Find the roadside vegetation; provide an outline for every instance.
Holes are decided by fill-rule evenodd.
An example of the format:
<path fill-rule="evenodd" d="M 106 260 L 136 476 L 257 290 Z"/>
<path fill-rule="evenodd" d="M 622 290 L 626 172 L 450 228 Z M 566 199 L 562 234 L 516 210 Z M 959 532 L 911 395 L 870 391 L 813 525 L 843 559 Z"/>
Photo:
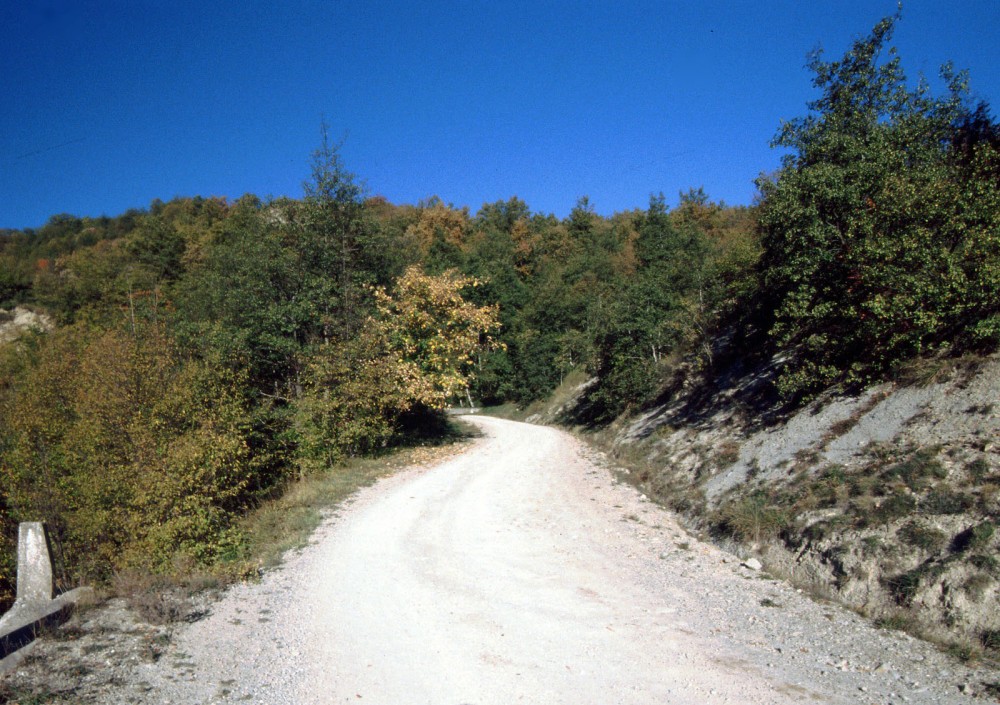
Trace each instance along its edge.
<path fill-rule="evenodd" d="M 34 305 L 58 322 L 55 330 L 24 335 L 0 348 L 0 520 L 4 544 L 0 566 L 0 604 L 12 599 L 17 521 L 45 520 L 52 539 L 59 583 L 65 588 L 81 582 L 107 583 L 124 573 L 166 576 L 212 569 L 230 573 L 254 558 L 244 518 L 288 496 L 297 497 L 320 476 L 325 486 L 354 485 L 352 460 L 448 435 L 444 404 L 470 383 L 474 357 L 496 349 L 497 306 L 466 300 L 479 281 L 446 267 L 429 274 L 371 219 L 370 208 L 333 147 L 325 143 L 317 150 L 305 200 L 265 203 L 249 195 L 232 204 L 220 199 L 182 199 L 104 221 L 58 217 L 38 233 L 12 233 L 3 242 L 5 257 L 33 263 L 4 292 L 9 303 Z"/>
<path fill-rule="evenodd" d="M 596 430 L 669 399 L 698 380 L 706 390 L 756 365 L 770 365 L 766 383 L 753 387 L 754 403 L 781 416 L 832 390 L 850 391 L 961 355 L 988 355 L 1000 344 L 1000 133 L 987 105 L 971 98 L 965 73 L 944 66 L 942 94 L 907 78 L 890 42 L 898 17 L 889 17 L 838 60 L 810 57 L 817 96 L 804 117 L 782 124 L 773 144 L 787 151 L 779 171 L 759 178 L 759 198 L 751 208 L 714 202 L 701 188 L 688 188 L 671 209 L 662 193 L 652 195 L 647 208 L 602 216 L 585 196 L 564 219 L 533 211 L 517 197 L 483 205 L 475 214 L 437 199 L 401 206 L 365 193 L 324 136 L 302 199 L 180 198 L 108 219 L 57 215 L 36 231 L 4 231 L 0 240 L 0 306 L 31 306 L 57 322 L 54 332 L 25 335 L 0 347 L 0 601 L 11 598 L 16 522 L 43 518 L 52 531 L 64 586 L 130 573 L 168 575 L 185 566 L 253 571 L 247 515 L 263 516 L 303 497 L 315 477 L 336 482 L 358 458 L 382 454 L 442 425 L 443 406 L 463 401 L 525 409 L 570 380 L 581 398 L 560 419 Z M 916 512 L 899 536 L 934 560 L 989 554 L 971 546 L 990 530 L 981 527 L 964 550 L 917 507 L 979 506 L 982 526 L 996 526 L 995 511 L 983 505 L 996 472 L 995 457 L 981 453 L 960 476 L 968 485 L 948 486 L 926 448 L 839 474 L 834 466 L 780 490 L 766 489 L 717 510 L 715 529 L 748 541 L 781 534 L 806 510 L 828 509 L 852 526 Z M 703 449 L 721 467 L 736 461 L 737 446 Z M 701 500 L 680 486 L 669 500 L 685 511 Z M 903 605 L 909 589 L 905 580 L 896 588 Z"/>
<path fill-rule="evenodd" d="M 774 144 L 790 150 L 777 174 L 760 180 L 761 198 L 757 213 L 762 256 L 754 268 L 756 296 L 739 316 L 737 339 L 759 345 L 758 368 L 768 381 L 765 392 L 747 401 L 766 423 L 786 419 L 813 399 L 815 414 L 838 393 L 854 393 L 887 380 L 902 386 L 950 382 L 949 393 L 959 396 L 997 348 L 1000 294 L 1000 131 L 987 106 L 968 97 L 968 76 L 947 64 L 941 71 L 945 92 L 935 96 L 926 81 L 909 83 L 890 41 L 898 17 L 886 18 L 838 60 L 828 61 L 818 52 L 809 62 L 819 94 L 806 116 L 782 125 Z M 827 429 L 826 436 L 789 463 L 784 473 L 749 462 L 745 483 L 708 503 L 696 490 L 698 482 L 678 485 L 678 501 L 713 533 L 753 546 L 780 545 L 794 560 L 773 559 L 791 572 L 804 562 L 830 593 L 885 624 L 949 644 L 958 656 L 997 655 L 996 620 L 988 605 L 997 592 L 994 531 L 999 519 L 996 449 L 984 438 L 996 417 L 990 398 L 951 413 L 972 431 L 936 444 L 933 432 L 901 442 L 868 444 L 859 460 L 844 465 L 824 460 L 827 445 L 849 432 L 890 393 L 886 388 Z M 718 453 L 701 468 L 720 473 L 739 459 L 739 445 L 729 440 L 730 454 Z"/>

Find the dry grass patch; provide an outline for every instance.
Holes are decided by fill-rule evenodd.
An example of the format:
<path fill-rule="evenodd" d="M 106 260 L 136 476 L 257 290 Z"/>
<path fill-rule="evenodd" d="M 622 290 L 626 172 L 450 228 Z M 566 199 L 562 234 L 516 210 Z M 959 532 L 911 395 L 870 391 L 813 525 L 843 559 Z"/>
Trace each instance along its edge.
<path fill-rule="evenodd" d="M 433 464 L 462 451 L 465 443 L 478 435 L 472 427 L 454 425 L 446 436 L 433 444 L 400 449 L 381 457 L 350 459 L 341 465 L 303 478 L 291 484 L 281 497 L 264 504 L 244 519 L 241 529 L 248 541 L 239 572 L 245 576 L 248 565 L 259 569 L 277 565 L 288 550 L 303 547 L 326 514 L 341 504 L 358 490 L 407 467 Z"/>

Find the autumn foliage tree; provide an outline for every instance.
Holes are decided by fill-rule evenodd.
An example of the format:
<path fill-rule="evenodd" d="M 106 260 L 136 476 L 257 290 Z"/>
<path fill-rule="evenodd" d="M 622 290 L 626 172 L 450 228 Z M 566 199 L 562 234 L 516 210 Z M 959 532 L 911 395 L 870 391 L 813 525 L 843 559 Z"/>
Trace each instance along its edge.
<path fill-rule="evenodd" d="M 499 327 L 497 307 L 473 305 L 462 296 L 463 289 L 479 286 L 479 281 L 452 271 L 435 276 L 424 273 L 419 267 L 411 267 L 400 277 L 391 293 L 381 288 L 373 290 L 377 313 L 366 322 L 355 339 L 319 349 L 308 367 L 305 392 L 297 404 L 296 422 L 299 435 L 299 466 L 304 473 L 327 468 L 344 455 L 355 455 L 384 447 L 398 434 L 402 416 L 416 412 L 433 413 L 442 411 L 449 400 L 467 389 L 473 375 L 478 353 L 495 347 L 493 336 Z"/>
<path fill-rule="evenodd" d="M 432 409 L 443 409 L 449 399 L 465 391 L 473 377 L 477 354 L 495 347 L 494 335 L 499 329 L 497 306 L 478 306 L 467 301 L 462 291 L 482 285 L 479 280 L 459 274 L 452 270 L 436 276 L 425 274 L 419 266 L 409 267 L 396 283 L 394 293 L 390 294 L 383 289 L 376 289 L 374 293 L 378 316 L 374 324 L 382 329 L 401 364 L 412 366 L 422 381 L 413 400 Z"/>

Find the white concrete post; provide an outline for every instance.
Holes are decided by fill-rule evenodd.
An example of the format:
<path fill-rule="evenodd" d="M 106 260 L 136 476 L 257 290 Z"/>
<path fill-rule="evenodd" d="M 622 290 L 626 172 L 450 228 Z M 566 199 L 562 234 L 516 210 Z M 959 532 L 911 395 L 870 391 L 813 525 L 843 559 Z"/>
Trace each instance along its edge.
<path fill-rule="evenodd" d="M 45 528 L 43 522 L 22 522 L 19 527 L 17 578 L 17 601 L 27 603 L 45 603 L 53 599 L 53 568 Z"/>

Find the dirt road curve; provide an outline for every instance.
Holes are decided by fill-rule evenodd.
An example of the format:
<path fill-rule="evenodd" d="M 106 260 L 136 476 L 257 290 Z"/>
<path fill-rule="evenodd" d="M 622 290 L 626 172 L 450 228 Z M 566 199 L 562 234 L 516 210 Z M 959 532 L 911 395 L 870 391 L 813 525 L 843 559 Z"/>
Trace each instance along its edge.
<path fill-rule="evenodd" d="M 670 517 L 592 462 L 586 449 L 558 430 L 478 417 L 471 419 L 487 435 L 472 450 L 437 467 L 407 472 L 366 490 L 355 503 L 323 526 L 312 544 L 258 584 L 238 586 L 207 617 L 179 634 L 169 654 L 135 673 L 146 703 L 366 703 L 386 705 L 692 703 L 790 703 L 985 702 L 961 694 L 971 674 L 925 645 L 907 637 L 872 630 L 851 614 L 812 602 L 786 586 L 740 565 L 737 559 L 684 536 Z"/>

